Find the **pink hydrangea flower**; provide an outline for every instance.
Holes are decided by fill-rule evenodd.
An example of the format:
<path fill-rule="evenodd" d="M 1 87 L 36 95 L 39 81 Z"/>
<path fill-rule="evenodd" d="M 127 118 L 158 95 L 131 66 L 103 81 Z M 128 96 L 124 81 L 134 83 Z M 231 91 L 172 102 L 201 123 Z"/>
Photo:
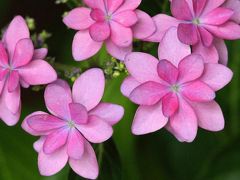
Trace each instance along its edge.
<path fill-rule="evenodd" d="M 157 26 L 157 31 L 152 36 L 148 38 L 149 41 L 153 41 L 160 42 L 167 30 L 172 27 L 177 27 L 178 29 L 177 33 L 180 40 L 182 42 L 189 45 L 193 45 L 193 52 L 200 54 L 204 57 L 205 62 L 215 63 L 219 62 L 222 64 L 226 65 L 228 60 L 228 54 L 226 46 L 223 40 L 224 39 L 230 40 L 239 39 L 240 37 L 239 14 L 240 4 L 238 0 L 171 0 L 171 9 L 173 17 L 164 14 L 160 14 L 153 17 L 154 21 Z"/>
<path fill-rule="evenodd" d="M 47 49 L 41 49 L 35 50 L 32 42 L 30 36 L 28 28 L 24 20 L 21 16 L 16 16 L 12 21 L 5 32 L 2 41 L 0 41 L 0 110 L 0 118 L 8 125 L 14 125 L 18 122 L 21 110 L 20 85 L 26 88 L 30 85 L 38 85 L 47 84 L 56 80 L 57 76 L 55 71 L 46 61 L 42 60 L 47 55 Z"/>
<path fill-rule="evenodd" d="M 59 80 L 47 86 L 45 93 L 45 101 L 47 108 L 51 114 L 43 112 L 36 112 L 26 117 L 21 126 L 29 133 L 35 136 L 42 136 L 34 145 L 35 150 L 39 153 L 38 160 L 38 164 L 41 175 L 49 176 L 59 172 L 66 164 L 68 162 L 73 170 L 79 175 L 89 179 L 96 179 L 98 175 L 98 163 L 93 149 L 88 141 L 92 143 L 102 143 L 111 137 L 113 132 L 112 126 L 118 122 L 122 118 L 124 111 L 121 106 L 113 104 L 100 102 L 104 92 L 104 87 L 105 81 L 103 73 L 100 69 L 90 69 L 81 75 L 74 83 L 72 93 L 68 84 L 64 80 Z"/>
<path fill-rule="evenodd" d="M 165 127 L 180 141 L 192 142 L 196 136 L 198 126 L 211 131 L 218 131 L 224 129 L 224 118 L 221 110 L 219 106 L 214 100 L 215 96 L 215 92 L 225 86 L 232 79 L 232 71 L 225 66 L 220 64 L 204 63 L 203 58 L 197 54 L 190 54 L 190 47 L 180 42 L 176 34 L 177 29 L 172 27 L 166 34 L 163 39 L 159 49 L 159 53 L 160 61 L 148 54 L 137 52 L 133 52 L 126 56 L 125 64 L 130 74 L 123 83 L 121 87 L 122 93 L 135 103 L 140 105 L 135 115 L 132 127 L 132 132 L 137 135 L 149 133 L 153 132 Z"/>
<path fill-rule="evenodd" d="M 147 38 L 155 32 L 156 28 L 154 23 L 152 19 L 149 15 L 142 11 L 136 9 L 142 1 L 140 0 L 84 0 L 85 4 L 90 8 L 85 7 L 81 7 L 73 9 L 63 20 L 66 25 L 70 28 L 74 29 L 78 31 L 74 38 L 72 47 L 73 55 L 75 60 L 80 61 L 85 60 L 94 55 L 99 51 L 105 41 L 107 50 L 112 56 L 120 60 L 124 60 L 126 54 L 132 51 L 132 44 L 133 38 L 142 39 Z"/>

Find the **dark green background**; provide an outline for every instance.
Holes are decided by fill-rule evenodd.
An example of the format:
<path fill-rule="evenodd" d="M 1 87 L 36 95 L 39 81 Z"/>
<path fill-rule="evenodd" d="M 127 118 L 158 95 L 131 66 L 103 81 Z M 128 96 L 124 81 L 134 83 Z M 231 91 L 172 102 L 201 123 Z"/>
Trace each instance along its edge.
<path fill-rule="evenodd" d="M 225 88 L 217 93 L 217 99 L 222 108 L 225 116 L 226 124 L 224 131 L 216 133 L 208 132 L 200 129 L 196 139 L 192 144 L 180 143 L 169 133 L 163 129 L 155 133 L 143 136 L 133 136 L 130 131 L 131 123 L 135 112 L 136 106 L 134 105 L 121 95 L 119 88 L 123 77 L 108 81 L 105 94 L 104 101 L 113 102 L 121 104 L 125 107 L 126 113 L 124 118 L 115 128 L 114 139 L 121 157 L 122 165 L 122 175 L 124 180 L 201 180 L 205 179 L 224 180 L 240 180 L 240 121 L 239 117 L 240 113 L 239 101 L 240 67 L 240 41 L 228 42 L 230 66 L 235 73 L 233 81 Z M 29 89 L 22 91 L 23 110 L 22 117 L 17 126 L 13 127 L 7 127 L 4 123 L 0 122 L 0 180 L 63 180 L 67 179 L 69 169 L 67 167 L 57 175 L 50 177 L 41 177 L 38 172 L 37 165 L 37 153 L 32 149 L 32 144 L 36 138 L 27 134 L 21 129 L 20 125 L 24 117 L 28 114 L 37 110 L 45 110 L 43 99 L 43 92 L 34 92 Z M 55 57 L 58 63 L 68 64 L 80 67 L 86 64 L 74 62 L 71 55 L 71 44 L 74 33 L 72 30 L 68 30 L 62 22 L 62 14 L 70 9 L 64 5 L 55 5 L 53 0 L 0 0 L 0 28 L 3 28 L 16 15 L 29 16 L 34 18 L 37 23 L 38 31 L 45 29 L 53 34 L 52 38 L 48 40 L 49 50 L 50 55 Z M 162 11 L 166 11 L 168 4 L 162 0 L 144 0 L 140 8 L 152 15 L 156 15 Z M 157 44 L 154 48 L 151 53 L 156 55 Z"/>

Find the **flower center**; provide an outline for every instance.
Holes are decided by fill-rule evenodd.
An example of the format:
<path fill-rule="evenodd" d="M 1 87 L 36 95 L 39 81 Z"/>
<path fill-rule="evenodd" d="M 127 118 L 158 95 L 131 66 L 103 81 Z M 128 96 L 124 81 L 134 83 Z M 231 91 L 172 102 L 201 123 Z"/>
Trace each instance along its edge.
<path fill-rule="evenodd" d="M 111 15 L 105 15 L 105 19 L 106 21 L 110 21 L 112 17 Z"/>
<path fill-rule="evenodd" d="M 171 88 L 171 89 L 174 93 L 178 93 L 180 88 L 180 86 L 175 84 L 176 85 L 172 85 Z"/>
<path fill-rule="evenodd" d="M 196 25 L 199 25 L 200 24 L 200 20 L 197 18 L 196 18 L 192 20 L 192 23 Z"/>
<path fill-rule="evenodd" d="M 70 128 L 74 128 L 75 126 L 75 122 L 71 120 L 69 120 L 68 119 L 67 124 L 69 127 Z"/>

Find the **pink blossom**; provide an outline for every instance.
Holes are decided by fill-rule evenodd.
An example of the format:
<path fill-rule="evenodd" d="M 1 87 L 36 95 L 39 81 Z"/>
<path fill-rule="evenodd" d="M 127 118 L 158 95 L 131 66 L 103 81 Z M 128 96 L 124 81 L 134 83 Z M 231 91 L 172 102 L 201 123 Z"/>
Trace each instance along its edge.
<path fill-rule="evenodd" d="M 155 25 L 152 19 L 149 15 L 142 11 L 136 9 L 142 1 L 140 0 L 84 0 L 85 4 L 90 8 L 85 7 L 81 7 L 73 9 L 63 20 L 66 25 L 70 28 L 78 31 L 74 38 L 72 48 L 74 59 L 78 61 L 86 60 L 94 55 L 99 51 L 105 41 L 107 50 L 112 56 L 123 61 L 126 54 L 132 51 L 132 44 L 133 38 L 142 39 L 146 38 L 154 33 L 156 29 Z"/>
<path fill-rule="evenodd" d="M 44 112 L 36 112 L 26 117 L 22 125 L 23 128 L 29 133 L 35 136 L 42 136 L 34 145 L 35 150 L 39 153 L 38 160 L 38 164 L 41 175 L 49 176 L 59 172 L 66 164 L 68 162 L 73 170 L 79 175 L 89 179 L 96 179 L 99 171 L 96 157 L 93 149 L 88 141 L 92 143 L 102 143 L 111 137 L 113 132 L 112 126 L 118 122 L 122 118 L 124 111 L 121 106 L 113 104 L 100 102 L 104 92 L 104 87 L 105 81 L 103 73 L 100 69 L 91 69 L 82 74 L 74 83 L 72 93 L 68 84 L 64 80 L 59 80 L 47 86 L 44 97 L 47 108 L 52 115 Z"/>
<path fill-rule="evenodd" d="M 177 28 L 171 28 L 164 37 L 160 45 L 159 52 L 160 61 L 148 54 L 137 52 L 130 53 L 126 58 L 125 63 L 130 75 L 126 78 L 121 87 L 122 93 L 135 103 L 140 105 L 135 115 L 132 127 L 132 132 L 137 135 L 149 133 L 156 131 L 164 127 L 168 129 L 179 141 L 183 141 L 190 142 L 194 140 L 196 136 L 198 126 L 207 130 L 214 131 L 218 131 L 224 129 L 224 118 L 221 110 L 219 106 L 214 100 L 216 91 L 224 87 L 232 79 L 232 73 L 230 69 L 221 64 L 205 63 L 200 55 L 196 54 L 190 54 L 190 47 L 180 42 L 176 34 Z"/>
<path fill-rule="evenodd" d="M 47 84 L 56 80 L 57 76 L 55 71 L 46 61 L 42 60 L 47 55 L 47 49 L 39 49 L 34 51 L 34 47 L 30 37 L 29 31 L 27 26 L 24 20 L 21 16 L 17 16 L 11 22 L 3 36 L 3 38 L 0 42 L 0 110 L 0 118 L 8 125 L 14 125 L 18 122 L 21 110 L 20 85 L 26 88 L 30 85 L 38 85 Z"/>

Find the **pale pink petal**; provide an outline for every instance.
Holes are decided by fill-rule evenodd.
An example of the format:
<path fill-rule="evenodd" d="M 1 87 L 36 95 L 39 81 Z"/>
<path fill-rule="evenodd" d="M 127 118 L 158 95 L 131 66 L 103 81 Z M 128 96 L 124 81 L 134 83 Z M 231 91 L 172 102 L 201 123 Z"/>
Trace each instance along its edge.
<path fill-rule="evenodd" d="M 168 120 L 168 118 L 163 115 L 162 110 L 162 104 L 160 103 L 157 104 L 152 106 L 140 106 L 137 111 L 135 115 L 134 120 L 132 126 L 132 133 L 136 135 L 141 135 L 151 133 L 156 131 L 162 128 L 167 124 Z"/>
<path fill-rule="evenodd" d="M 117 12 L 119 12 L 127 10 L 134 10 L 140 5 L 142 0 L 125 0 L 121 7 L 117 9 Z"/>
<path fill-rule="evenodd" d="M 87 124 L 77 125 L 78 130 L 79 130 L 84 137 L 89 141 L 93 143 L 101 143 L 107 140 L 112 136 L 113 132 L 112 126 L 108 124 L 108 123 L 96 116 L 89 116 L 89 119 Z"/>
<path fill-rule="evenodd" d="M 213 41 L 213 37 L 211 33 L 206 30 L 206 29 L 202 27 L 198 27 L 199 33 L 201 37 L 201 40 L 204 46 L 208 47 L 211 46 L 211 45 Z"/>
<path fill-rule="evenodd" d="M 193 107 L 198 119 L 198 125 L 202 128 L 211 131 L 219 131 L 223 130 L 224 126 L 224 119 L 223 114 L 220 107 L 215 101 L 210 101 L 212 102 L 202 103 L 191 103 L 192 107 Z"/>
<path fill-rule="evenodd" d="M 29 88 L 31 86 L 22 79 L 20 79 L 20 85 L 24 88 Z"/>
<path fill-rule="evenodd" d="M 215 93 L 209 86 L 204 83 L 200 81 L 195 81 L 184 85 L 181 89 L 181 93 L 190 100 L 192 101 L 201 102 L 205 102 L 212 101 L 215 97 Z"/>
<path fill-rule="evenodd" d="M 77 30 L 83 30 L 89 28 L 94 22 L 90 15 L 91 11 L 91 9 L 83 7 L 79 7 L 72 10 L 64 17 L 63 21 L 69 28 Z"/>
<path fill-rule="evenodd" d="M 185 0 L 172 0 L 171 5 L 171 11 L 174 17 L 181 20 L 192 20 L 193 16 L 188 4 Z"/>
<path fill-rule="evenodd" d="M 69 133 L 67 147 L 67 152 L 70 158 L 77 159 L 81 159 L 82 155 L 83 157 L 84 149 L 84 142 L 85 140 L 79 132 L 74 128 L 72 128 Z"/>
<path fill-rule="evenodd" d="M 45 92 L 44 97 L 46 105 L 46 106 L 51 113 L 63 119 L 68 120 L 71 118 L 70 112 L 69 109 L 69 104 L 72 103 L 72 99 L 71 92 L 68 90 L 70 89 L 69 86 L 62 86 L 58 84 L 54 83 L 47 86 Z"/>
<path fill-rule="evenodd" d="M 50 176 L 55 174 L 59 172 L 66 164 L 68 160 L 68 157 L 67 152 L 65 147 L 62 148 L 49 155 L 44 153 L 42 149 L 40 152 L 38 158 L 38 164 L 39 170 L 41 175 L 46 176 Z"/>
<path fill-rule="evenodd" d="M 170 117 L 177 111 L 179 106 L 178 97 L 176 93 L 168 93 L 167 95 L 163 97 L 162 102 L 163 107 L 162 109 L 164 116 L 169 117 Z"/>
<path fill-rule="evenodd" d="M 73 56 L 76 61 L 82 61 L 87 59 L 91 57 L 97 53 L 101 48 L 102 46 L 102 42 L 97 42 L 92 39 L 89 33 L 89 31 L 85 30 L 87 31 L 81 31 L 77 32 L 75 36 L 73 41 L 72 50 Z"/>
<path fill-rule="evenodd" d="M 87 123 L 88 118 L 88 114 L 87 110 L 83 105 L 75 103 L 70 103 L 69 106 L 71 117 L 71 121 L 72 119 L 75 123 L 79 124 L 83 124 Z"/>
<path fill-rule="evenodd" d="M 41 151 L 46 137 L 45 136 L 41 136 L 38 140 L 34 142 L 33 147 L 36 152 L 40 153 L 40 151 Z"/>
<path fill-rule="evenodd" d="M 166 95 L 169 90 L 167 86 L 154 82 L 151 81 L 144 83 L 134 89 L 129 96 L 130 100 L 137 104 L 142 105 L 153 105 L 157 103 L 164 95 Z"/>
<path fill-rule="evenodd" d="M 114 12 L 122 5 L 125 0 L 107 0 L 105 1 L 108 12 L 110 13 Z"/>
<path fill-rule="evenodd" d="M 126 47 L 130 46 L 133 40 L 133 33 L 131 29 L 132 28 L 125 27 L 122 25 L 116 22 L 112 21 L 111 22 L 110 24 L 111 28 L 111 39 L 113 42 L 114 43 L 118 46 L 122 47 Z"/>
<path fill-rule="evenodd" d="M 57 73 L 49 63 L 43 60 L 34 60 L 27 65 L 20 68 L 19 71 L 20 77 L 23 78 L 24 81 L 31 85 L 41 85 L 50 83 L 56 80 L 57 80 Z"/>
<path fill-rule="evenodd" d="M 218 63 L 219 59 L 219 57 L 216 47 L 213 45 L 209 46 L 211 47 L 206 47 L 201 43 L 197 43 L 199 44 L 194 45 L 192 48 L 193 53 L 198 54 L 202 56 L 204 60 L 204 63 Z"/>
<path fill-rule="evenodd" d="M 83 105 L 89 110 L 93 109 L 96 105 L 97 106 L 101 99 L 103 95 L 104 91 L 105 84 L 105 80 L 104 75 L 102 70 L 97 68 L 93 68 L 89 70 L 88 70 L 81 75 L 75 82 L 73 86 L 73 98 L 75 103 L 79 103 Z"/>
<path fill-rule="evenodd" d="M 140 85 L 140 82 L 139 82 L 134 78 L 132 76 L 128 76 L 123 82 L 121 86 L 121 92 L 124 96 L 129 97 L 130 93 L 138 86 Z"/>
<path fill-rule="evenodd" d="M 142 83 L 144 82 L 151 81 L 160 82 L 160 79 L 157 72 L 157 66 L 159 61 L 154 57 L 151 55 L 144 53 L 138 52 L 135 52 L 128 54 L 125 59 L 125 64 L 129 73 L 138 81 Z"/>
<path fill-rule="evenodd" d="M 128 27 L 132 26 L 137 23 L 138 20 L 139 22 L 138 17 L 136 13 L 137 11 L 135 12 L 131 10 L 126 10 L 128 11 L 122 11 L 124 12 L 117 13 L 113 15 L 112 20 L 113 20 L 126 27 Z"/>
<path fill-rule="evenodd" d="M 1 66 L 5 66 L 8 65 L 8 55 L 5 49 L 4 45 L 0 40 L 0 64 Z"/>
<path fill-rule="evenodd" d="M 106 47 L 109 54 L 118 59 L 122 61 L 123 61 L 128 53 L 132 52 L 132 43 L 130 46 L 126 47 L 120 47 L 116 45 L 110 40 L 109 39 L 106 43 Z"/>
<path fill-rule="evenodd" d="M 89 30 L 90 35 L 93 40 L 97 42 L 101 42 L 107 39 L 110 35 L 110 28 L 108 23 L 106 22 L 97 22 L 92 25 L 91 26 Z"/>
<path fill-rule="evenodd" d="M 159 58 L 161 59 L 165 59 L 171 62 L 173 65 L 178 66 L 179 62 L 185 57 L 191 54 L 191 49 L 189 45 L 184 44 L 181 42 L 179 40 L 177 36 L 177 28 L 173 27 L 174 28 L 169 29 L 164 36 L 159 46 L 158 53 Z"/>
<path fill-rule="evenodd" d="M 97 159 L 94 151 L 90 144 L 86 141 L 85 142 L 84 149 L 84 153 L 81 158 L 82 159 L 77 160 L 70 158 L 69 161 L 70 167 L 79 175 L 85 178 L 90 179 L 96 179 L 99 173 L 99 169 Z"/>
<path fill-rule="evenodd" d="M 12 66 L 15 67 L 20 67 L 26 65 L 32 60 L 34 49 L 33 43 L 32 43 L 31 39 L 21 39 L 16 45 L 16 46 L 13 57 L 12 62 Z"/>
<path fill-rule="evenodd" d="M 30 38 L 30 34 L 28 28 L 28 27 L 24 19 L 20 16 L 16 16 L 11 22 L 6 31 L 4 35 L 4 43 L 5 43 L 9 53 L 9 59 L 12 59 L 15 49 L 16 45 L 21 39 Z"/>
<path fill-rule="evenodd" d="M 193 0 L 193 6 L 196 17 L 197 16 L 201 15 L 202 12 L 206 4 L 207 0 Z"/>
<path fill-rule="evenodd" d="M 11 72 L 8 79 L 8 90 L 10 93 L 16 90 L 16 89 L 19 85 L 19 73 L 15 70 L 13 71 L 11 71 Z"/>
<path fill-rule="evenodd" d="M 224 41 L 224 40 L 219 39 L 215 38 L 213 43 L 214 43 L 215 48 L 216 48 L 219 55 L 219 63 L 224 65 L 227 66 L 228 62 L 228 50 L 226 45 Z"/>
<path fill-rule="evenodd" d="M 160 60 L 158 64 L 158 69 L 157 67 L 159 77 L 163 79 L 165 81 L 169 83 L 169 84 L 176 83 L 177 79 L 178 79 L 178 75 L 179 73 L 177 68 L 170 62 L 166 60 Z"/>
<path fill-rule="evenodd" d="M 192 45 L 196 44 L 199 40 L 197 27 L 194 24 L 188 23 L 189 24 L 185 23 L 181 23 L 180 25 L 179 23 L 178 30 L 178 37 L 182 43 L 190 45 Z"/>
<path fill-rule="evenodd" d="M 161 42 L 163 37 L 168 30 L 173 27 L 177 27 L 180 21 L 170 16 L 164 14 L 160 14 L 158 15 L 157 15 L 152 18 L 157 28 L 155 33 L 154 33 L 149 37 L 148 37 L 145 39 L 144 40 L 152 42 Z"/>
<path fill-rule="evenodd" d="M 5 81 L 6 77 L 6 74 L 9 72 L 6 70 L 4 71 L 0 71 L 0 96 L 5 85 L 6 79 Z"/>
<path fill-rule="evenodd" d="M 47 135 L 46 139 L 44 143 L 43 148 L 44 153 L 49 154 L 51 154 L 55 152 L 65 145 L 66 144 L 69 132 L 69 128 L 67 127 L 62 127 L 52 132 L 51 134 Z"/>
<path fill-rule="evenodd" d="M 204 68 L 204 64 L 203 59 L 200 55 L 196 54 L 191 54 L 183 59 L 179 64 L 179 80 L 181 83 L 188 82 L 194 80 L 198 78 L 202 75 Z"/>
<path fill-rule="evenodd" d="M 233 10 L 234 12 L 233 17 L 232 15 L 231 20 L 235 21 L 236 23 L 240 24 L 240 1 L 238 0 L 227 0 L 223 5 L 223 7 L 225 7 Z"/>
<path fill-rule="evenodd" d="M 83 0 L 86 5 L 93 9 L 98 8 L 102 10 L 105 10 L 105 5 L 104 0 Z"/>
<path fill-rule="evenodd" d="M 208 29 L 208 31 L 209 31 L 215 35 L 216 36 L 222 39 L 232 40 L 239 39 L 240 37 L 240 25 L 237 24 L 233 22 L 228 22 L 219 26 L 208 25 L 204 25 L 204 27 Z"/>
<path fill-rule="evenodd" d="M 197 134 L 197 132 L 198 124 L 196 115 L 192 108 L 185 100 L 181 99 L 179 99 L 179 108 L 177 112 L 171 117 L 167 128 L 179 141 L 184 142 L 192 142 L 195 138 Z"/>
<path fill-rule="evenodd" d="M 230 19 L 234 12 L 232 10 L 225 8 L 220 7 L 215 9 L 209 13 L 205 15 L 200 18 L 200 22 L 204 24 L 216 25 L 220 25 L 226 22 Z"/>
<path fill-rule="evenodd" d="M 204 72 L 201 78 L 201 82 L 202 81 L 207 84 L 213 89 L 216 91 L 221 89 L 225 86 L 231 81 L 233 74 L 233 73 L 230 69 L 223 65 L 219 64 L 205 64 Z"/>
<path fill-rule="evenodd" d="M 35 49 L 34 52 L 32 60 L 33 58 L 33 60 L 40 59 L 45 59 L 46 58 L 48 53 L 48 49 L 46 48 L 42 48 L 38 49 Z"/>
<path fill-rule="evenodd" d="M 136 24 L 133 27 L 133 34 L 134 38 L 140 39 L 144 39 L 149 37 L 155 33 L 156 29 L 157 29 L 155 24 L 153 20 L 148 14 L 143 11 L 139 10 L 134 11 L 136 12 L 138 20 Z"/>
<path fill-rule="evenodd" d="M 202 13 L 202 15 L 208 14 L 208 13 L 222 5 L 226 0 L 217 0 L 211 1 L 213 0 L 208 0 L 206 3 L 205 7 Z"/>
<path fill-rule="evenodd" d="M 38 134 L 42 135 L 46 135 L 50 133 L 59 128 L 63 127 L 67 125 L 67 122 L 64 121 L 54 116 L 44 113 L 45 114 L 39 113 L 35 113 L 30 116 L 26 118 L 25 119 L 27 126 L 32 130 Z"/>
<path fill-rule="evenodd" d="M 89 115 L 93 115 L 98 117 L 106 122 L 110 125 L 112 126 L 119 122 L 122 118 L 124 114 L 124 108 L 121 106 L 116 104 L 106 103 L 99 103 L 98 106 L 93 109 L 89 112 Z"/>

